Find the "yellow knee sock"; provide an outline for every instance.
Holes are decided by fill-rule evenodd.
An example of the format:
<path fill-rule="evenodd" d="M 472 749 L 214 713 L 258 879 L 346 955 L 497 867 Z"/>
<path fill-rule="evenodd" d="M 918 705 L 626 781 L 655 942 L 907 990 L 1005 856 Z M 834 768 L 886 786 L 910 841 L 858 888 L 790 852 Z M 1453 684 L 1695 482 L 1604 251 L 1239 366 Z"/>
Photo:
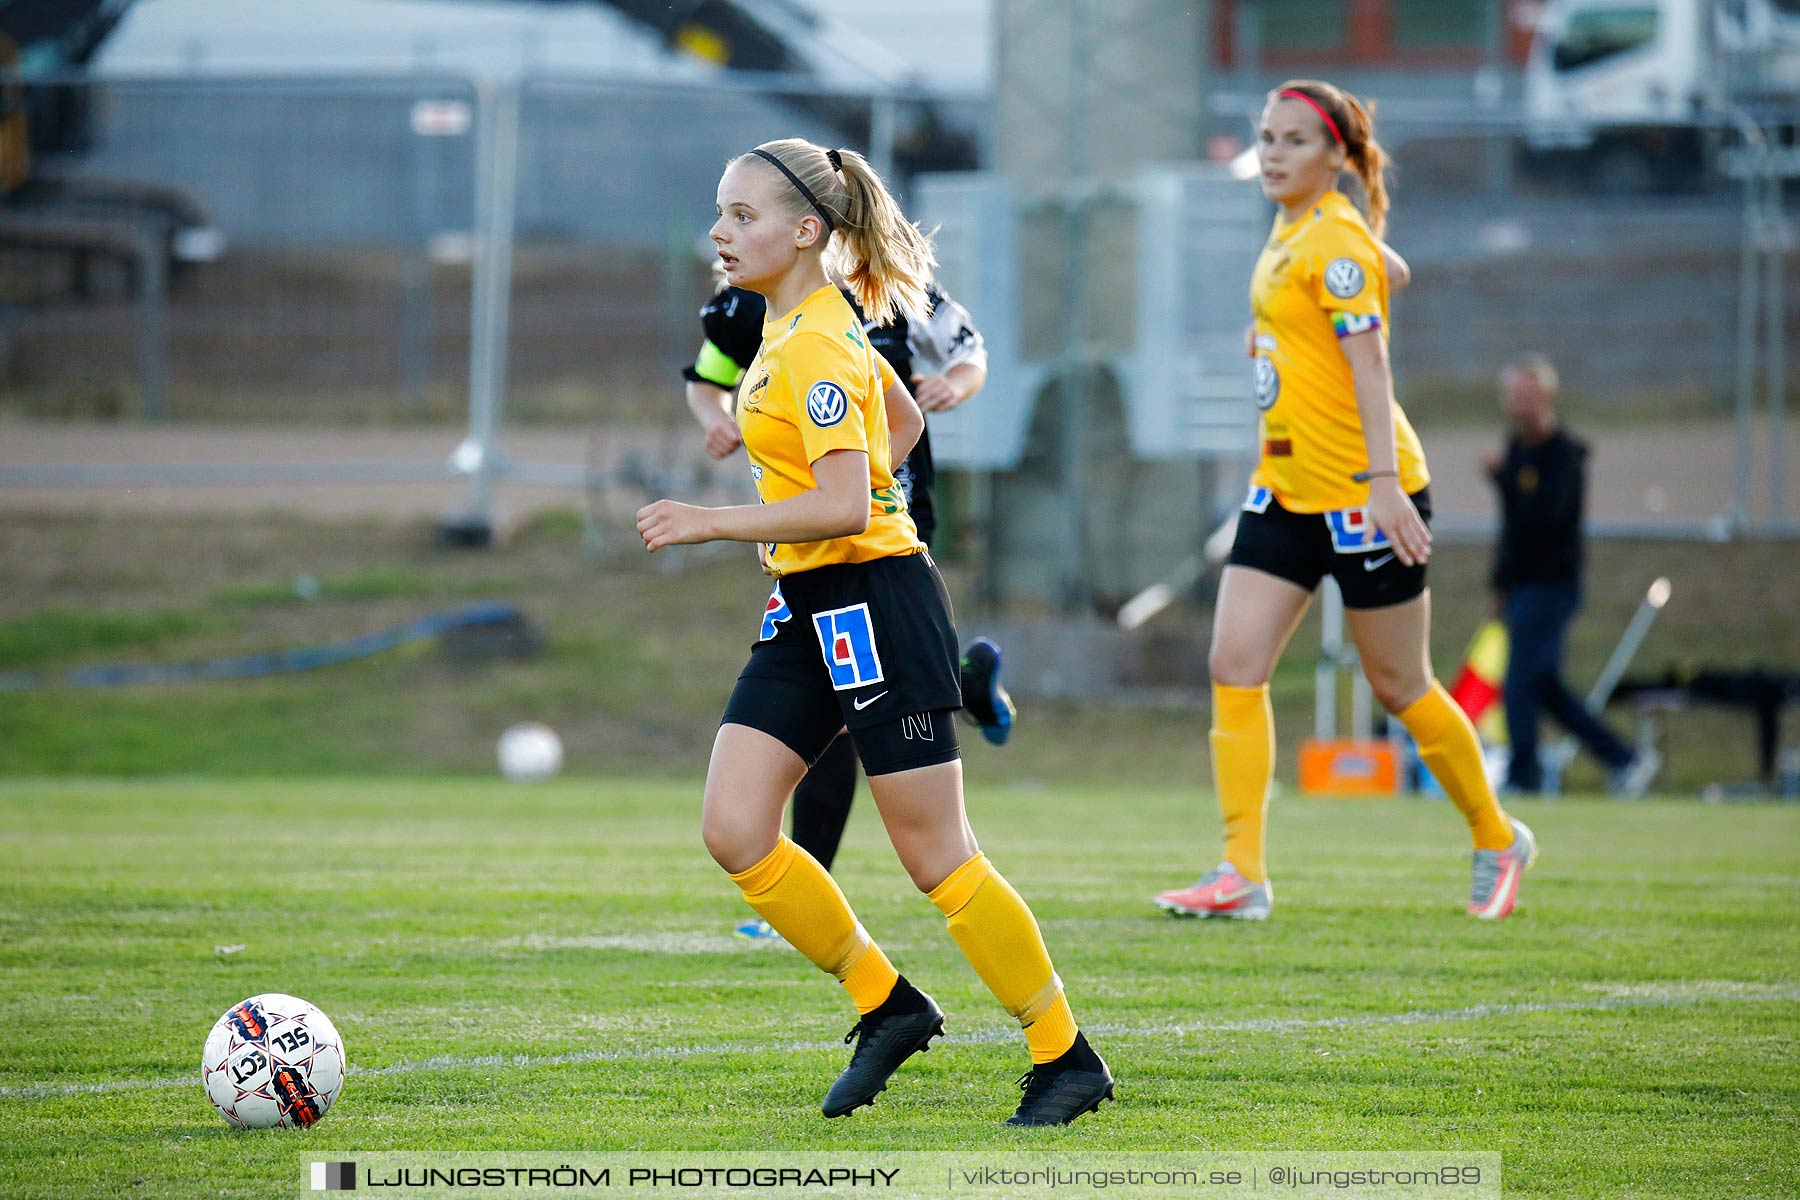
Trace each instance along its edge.
<path fill-rule="evenodd" d="M 1417 742 L 1421 759 L 1467 819 L 1477 850 L 1501 850 L 1512 843 L 1513 831 L 1499 805 L 1485 771 L 1479 740 L 1471 721 L 1435 678 L 1429 691 L 1397 716 Z"/>
<path fill-rule="evenodd" d="M 979 852 L 929 893 L 929 898 L 946 916 L 949 930 L 976 971 L 1009 1014 L 1020 1020 L 1034 1063 L 1050 1062 L 1065 1053 L 1074 1043 L 1077 1027 L 1031 911 L 1010 885 Z"/>
<path fill-rule="evenodd" d="M 1213 718 L 1210 736 L 1214 780 L 1223 819 L 1225 838 L 1224 858 L 1254 883 L 1266 880 L 1264 841 L 1268 793 L 1273 770 L 1274 728 L 1267 684 L 1253 689 L 1213 684 Z"/>
<path fill-rule="evenodd" d="M 730 876 L 759 915 L 816 966 L 840 979 L 861 1014 L 871 1012 L 889 996 L 899 975 L 860 924 L 834 880 L 813 857 L 784 835 L 770 854 L 753 867 Z"/>

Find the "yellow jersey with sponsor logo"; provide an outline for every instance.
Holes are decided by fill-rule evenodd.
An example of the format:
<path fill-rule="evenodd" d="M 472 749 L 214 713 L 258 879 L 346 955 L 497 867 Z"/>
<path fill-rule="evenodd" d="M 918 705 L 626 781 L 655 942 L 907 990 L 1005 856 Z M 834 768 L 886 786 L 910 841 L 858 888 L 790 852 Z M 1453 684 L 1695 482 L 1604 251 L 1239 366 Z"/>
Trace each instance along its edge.
<path fill-rule="evenodd" d="M 1252 484 L 1270 488 L 1282 507 L 1294 512 L 1315 513 L 1367 504 L 1369 486 L 1352 479 L 1369 465 L 1350 365 L 1339 345 L 1339 339 L 1376 330 L 1386 344 L 1389 327 L 1389 289 L 1385 263 L 1375 237 L 1349 198 L 1334 189 L 1300 219 L 1284 224 L 1280 214 L 1255 267 L 1251 290 L 1255 319 L 1255 393 L 1261 416 L 1261 457 Z M 1396 402 L 1393 415 L 1400 482 L 1409 495 L 1430 482 L 1419 438 Z"/>
<path fill-rule="evenodd" d="M 856 450 L 868 453 L 871 515 L 866 530 L 858 535 L 819 542 L 768 545 L 769 567 L 777 577 L 833 564 L 862 562 L 923 551 L 924 547 L 893 474 L 884 394 L 897 378 L 886 362 L 870 347 L 861 321 L 836 287 L 828 284 L 811 294 L 793 311 L 763 325 L 762 344 L 746 373 L 737 397 L 736 412 L 758 494 L 765 504 L 788 499 L 818 487 L 811 464 L 834 450 Z"/>

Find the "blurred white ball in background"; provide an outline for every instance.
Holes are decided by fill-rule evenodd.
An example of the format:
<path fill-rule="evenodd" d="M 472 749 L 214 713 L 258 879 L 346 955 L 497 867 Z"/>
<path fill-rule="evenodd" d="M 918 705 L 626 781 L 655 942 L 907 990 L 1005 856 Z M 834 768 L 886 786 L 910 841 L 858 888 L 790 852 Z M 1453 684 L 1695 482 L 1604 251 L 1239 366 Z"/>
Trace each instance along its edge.
<path fill-rule="evenodd" d="M 521 722 L 506 729 L 497 742 L 497 754 L 500 770 L 505 777 L 518 781 L 535 781 L 549 779 L 559 772 L 563 763 L 563 748 L 560 739 L 553 729 L 539 722 Z"/>

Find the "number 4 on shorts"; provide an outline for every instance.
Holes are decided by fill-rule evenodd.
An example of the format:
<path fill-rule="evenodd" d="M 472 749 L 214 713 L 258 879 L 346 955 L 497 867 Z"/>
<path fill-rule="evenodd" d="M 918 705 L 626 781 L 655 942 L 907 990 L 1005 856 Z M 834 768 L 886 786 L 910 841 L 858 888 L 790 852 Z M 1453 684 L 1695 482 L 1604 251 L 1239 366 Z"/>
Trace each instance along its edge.
<path fill-rule="evenodd" d="M 883 681 L 884 677 L 876 647 L 868 605 L 862 604 L 816 613 L 813 618 L 825 662 L 830 674 L 834 690 L 844 691 Z"/>

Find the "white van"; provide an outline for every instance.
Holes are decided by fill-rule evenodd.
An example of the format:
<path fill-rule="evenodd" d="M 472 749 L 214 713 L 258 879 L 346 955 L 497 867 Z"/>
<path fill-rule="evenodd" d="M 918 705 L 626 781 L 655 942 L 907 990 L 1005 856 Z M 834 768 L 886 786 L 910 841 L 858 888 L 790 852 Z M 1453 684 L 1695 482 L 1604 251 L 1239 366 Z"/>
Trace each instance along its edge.
<path fill-rule="evenodd" d="M 1602 192 L 1623 194 L 1692 184 L 1704 179 L 1725 118 L 1732 109 L 1747 109 L 1790 128 L 1800 107 L 1800 0 L 1551 0 L 1542 7 L 1524 76 L 1525 156 L 1529 166 L 1576 173 Z"/>

